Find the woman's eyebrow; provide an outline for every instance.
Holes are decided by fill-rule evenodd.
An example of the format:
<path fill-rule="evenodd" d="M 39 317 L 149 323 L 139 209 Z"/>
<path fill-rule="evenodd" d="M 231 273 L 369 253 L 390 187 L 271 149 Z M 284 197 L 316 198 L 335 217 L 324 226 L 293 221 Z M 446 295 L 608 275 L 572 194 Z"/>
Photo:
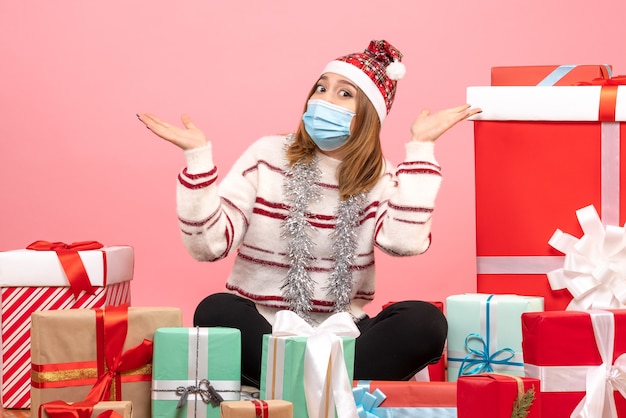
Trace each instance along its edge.
<path fill-rule="evenodd" d="M 356 88 L 357 88 L 355 84 L 347 80 L 338 80 L 338 83 L 344 84 L 348 85 L 352 87 L 356 90 Z"/>

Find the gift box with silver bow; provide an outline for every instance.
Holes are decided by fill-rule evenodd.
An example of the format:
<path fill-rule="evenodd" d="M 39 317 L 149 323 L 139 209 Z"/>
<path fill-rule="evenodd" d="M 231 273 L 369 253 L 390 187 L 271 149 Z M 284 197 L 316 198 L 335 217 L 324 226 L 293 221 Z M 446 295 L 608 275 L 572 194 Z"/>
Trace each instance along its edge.
<path fill-rule="evenodd" d="M 212 327 L 211 328 L 199 327 L 191 328 L 181 327 L 179 328 L 162 328 L 156 331 L 154 345 L 152 396 L 152 417 L 157 418 L 207 417 L 220 418 L 220 402 L 224 400 L 240 400 L 241 360 L 241 337 L 239 329 Z"/>
<path fill-rule="evenodd" d="M 456 381 L 459 375 L 464 375 L 491 372 L 496 372 L 524 376 L 522 345 L 521 314 L 525 312 L 543 311 L 543 297 L 479 294 L 464 294 L 449 296 L 446 302 L 447 319 L 449 324 L 447 349 L 448 369 L 448 381 Z"/>

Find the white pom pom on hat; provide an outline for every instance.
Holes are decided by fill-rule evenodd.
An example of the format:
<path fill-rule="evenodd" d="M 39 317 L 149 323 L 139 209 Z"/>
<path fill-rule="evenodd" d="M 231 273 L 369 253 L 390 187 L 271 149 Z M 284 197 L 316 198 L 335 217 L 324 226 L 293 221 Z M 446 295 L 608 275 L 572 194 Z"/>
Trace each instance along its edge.
<path fill-rule="evenodd" d="M 386 69 L 386 73 L 389 77 L 391 79 L 395 81 L 402 79 L 406 74 L 406 66 L 402 63 L 397 60 L 395 60 L 389 64 Z"/>

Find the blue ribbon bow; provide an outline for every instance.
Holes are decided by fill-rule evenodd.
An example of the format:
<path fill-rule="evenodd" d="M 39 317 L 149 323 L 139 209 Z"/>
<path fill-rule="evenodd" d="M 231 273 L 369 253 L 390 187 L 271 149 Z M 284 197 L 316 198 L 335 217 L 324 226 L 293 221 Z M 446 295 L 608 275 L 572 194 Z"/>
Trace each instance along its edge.
<path fill-rule="evenodd" d="M 386 395 L 377 388 L 373 393 L 368 392 L 365 387 L 360 386 L 352 389 L 356 403 L 358 416 L 360 418 L 380 418 L 380 416 L 373 411 L 386 399 Z"/>
<path fill-rule="evenodd" d="M 468 353 L 463 359 L 457 376 L 466 375 L 477 374 L 494 371 L 492 365 L 500 365 L 523 366 L 523 363 L 510 361 L 515 355 L 515 351 L 510 348 L 503 348 L 492 353 L 490 345 L 491 321 L 491 299 L 495 296 L 492 294 L 486 299 L 486 316 L 485 320 L 486 326 L 486 338 L 483 338 L 480 334 L 472 333 L 467 336 L 465 340 L 465 348 Z M 470 347 L 470 340 L 475 339 L 480 342 L 481 347 L 477 349 Z"/>
<path fill-rule="evenodd" d="M 465 348 L 469 353 L 464 357 L 460 367 L 458 376 L 494 372 L 492 365 L 502 365 L 523 366 L 523 363 L 510 361 L 515 355 L 515 351 L 510 348 L 503 348 L 492 353 L 490 351 L 489 342 L 484 339 L 481 335 L 473 333 L 467 336 L 465 340 Z M 477 339 L 480 343 L 481 347 L 477 349 L 470 346 L 470 340 Z"/>

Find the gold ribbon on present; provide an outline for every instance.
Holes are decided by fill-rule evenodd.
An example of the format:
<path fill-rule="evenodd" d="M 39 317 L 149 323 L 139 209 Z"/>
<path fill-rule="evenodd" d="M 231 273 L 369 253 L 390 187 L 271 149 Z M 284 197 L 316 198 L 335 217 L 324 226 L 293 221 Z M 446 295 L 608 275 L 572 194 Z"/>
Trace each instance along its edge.
<path fill-rule="evenodd" d="M 123 304 L 119 306 L 108 306 L 103 309 L 95 309 L 96 315 L 98 379 L 86 397 L 85 401 L 97 402 L 105 400 L 121 400 L 121 376 L 123 372 L 134 370 L 152 362 L 153 348 L 152 341 L 145 339 L 138 345 L 124 352 L 123 347 L 126 339 L 128 326 L 128 304 Z"/>
<path fill-rule="evenodd" d="M 123 347 L 127 335 L 128 325 L 128 304 L 93 309 L 96 316 L 96 360 L 63 363 L 39 364 L 31 364 L 31 386 L 38 389 L 46 389 L 93 385 L 84 401 L 94 403 L 109 400 L 115 401 L 122 399 L 121 390 L 122 382 L 150 381 L 152 377 L 152 341 L 145 339 L 138 345 L 130 348 L 124 352 Z"/>
<path fill-rule="evenodd" d="M 513 404 L 511 418 L 525 418 L 528 414 L 530 408 L 535 399 L 536 394 L 532 386 L 528 391 L 524 391 L 524 384 L 522 379 L 517 376 L 500 373 L 486 373 L 486 375 L 494 375 L 507 377 L 515 380 L 517 385 L 517 394 Z"/>

